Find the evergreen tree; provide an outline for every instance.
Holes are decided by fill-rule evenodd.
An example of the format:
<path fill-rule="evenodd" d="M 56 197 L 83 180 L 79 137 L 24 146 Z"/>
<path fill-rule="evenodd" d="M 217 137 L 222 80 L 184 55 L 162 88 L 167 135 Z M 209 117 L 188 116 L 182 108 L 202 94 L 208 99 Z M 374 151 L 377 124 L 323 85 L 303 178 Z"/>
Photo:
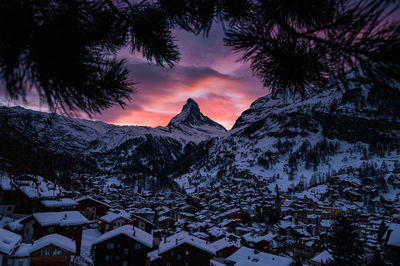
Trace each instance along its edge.
<path fill-rule="evenodd" d="M 356 224 L 354 218 L 350 217 L 343 216 L 339 216 L 332 225 L 331 230 L 328 237 L 329 245 L 329 251 L 333 258 L 332 265 L 348 266 L 359 265 L 363 265 L 363 255 L 364 253 L 363 244 L 360 240 Z"/>
<path fill-rule="evenodd" d="M 378 250 L 377 250 L 374 255 L 373 259 L 372 260 L 368 265 L 369 266 L 380 266 L 385 265 L 384 260 L 382 258 L 381 252 Z"/>
<path fill-rule="evenodd" d="M 35 88 L 40 96 L 53 109 L 60 107 L 66 110 L 82 110 L 90 114 L 101 111 L 115 104 L 123 105 L 130 97 L 132 83 L 128 78 L 128 70 L 123 60 L 115 59 L 118 50 L 129 45 L 132 52 L 139 51 L 148 61 L 163 65 L 173 66 L 179 59 L 179 53 L 172 30 L 176 28 L 207 36 L 214 22 L 219 21 L 224 28 L 226 44 L 242 55 L 242 61 L 249 61 L 252 72 L 274 93 L 305 93 L 305 88 L 315 86 L 323 88 L 331 82 L 346 89 L 350 82 L 343 74 L 350 69 L 355 69 L 353 74 L 358 81 L 376 85 L 380 90 L 374 99 L 381 98 L 390 91 L 389 95 L 397 95 L 400 67 L 399 21 L 390 17 L 399 7 L 397 1 L 381 0 L 286 0 L 253 1 L 249 0 L 146 0 L 141 1 L 127 0 L 119 1 L 103 0 L 1 0 L 0 6 L 0 80 L 5 83 L 8 94 L 14 99 L 23 98 L 30 88 Z"/>

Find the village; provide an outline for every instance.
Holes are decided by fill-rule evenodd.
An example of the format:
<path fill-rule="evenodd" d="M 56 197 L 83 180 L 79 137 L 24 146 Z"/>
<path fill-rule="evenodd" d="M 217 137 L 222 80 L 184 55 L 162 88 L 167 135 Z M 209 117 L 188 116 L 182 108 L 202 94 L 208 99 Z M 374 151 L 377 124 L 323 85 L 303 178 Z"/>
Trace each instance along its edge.
<path fill-rule="evenodd" d="M 366 201 L 365 194 L 374 192 L 373 186 L 365 187 L 338 173 L 325 182 L 306 189 L 297 186 L 282 192 L 277 185 L 272 189 L 268 182 L 256 182 L 239 178 L 224 180 L 212 186 L 197 189 L 190 195 L 179 189 L 166 190 L 161 193 L 145 190 L 136 192 L 130 187 L 115 184 L 106 190 L 107 182 L 100 178 L 89 179 L 84 190 L 68 191 L 56 184 L 38 176 L 28 175 L 10 177 L 5 173 L 1 175 L 0 198 L 0 265 L 187 265 L 211 265 L 215 266 L 230 265 L 325 265 L 331 257 L 327 240 L 327 236 L 334 219 L 341 214 L 354 214 L 358 221 L 358 227 L 367 251 L 371 258 L 377 251 L 395 266 L 400 260 L 400 201 L 382 198 Z"/>

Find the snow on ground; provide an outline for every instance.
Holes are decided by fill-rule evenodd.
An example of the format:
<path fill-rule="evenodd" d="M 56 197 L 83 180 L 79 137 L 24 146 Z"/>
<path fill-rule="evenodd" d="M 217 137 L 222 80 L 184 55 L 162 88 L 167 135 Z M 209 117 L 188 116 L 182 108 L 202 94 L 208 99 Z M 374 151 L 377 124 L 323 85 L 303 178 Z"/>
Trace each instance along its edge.
<path fill-rule="evenodd" d="M 101 231 L 100 233 L 99 229 L 84 229 L 82 235 L 81 254 L 81 256 L 89 260 L 91 260 L 90 253 L 92 243 L 101 235 Z"/>

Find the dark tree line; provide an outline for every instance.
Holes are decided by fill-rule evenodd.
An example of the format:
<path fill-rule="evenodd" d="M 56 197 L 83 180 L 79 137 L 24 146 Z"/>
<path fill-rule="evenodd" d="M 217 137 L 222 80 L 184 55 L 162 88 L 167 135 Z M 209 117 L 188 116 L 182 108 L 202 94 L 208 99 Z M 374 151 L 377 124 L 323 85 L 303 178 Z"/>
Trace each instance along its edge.
<path fill-rule="evenodd" d="M 179 52 L 172 33 L 172 29 L 181 29 L 206 36 L 215 22 L 219 22 L 225 30 L 225 43 L 243 56 L 241 61 L 249 61 L 253 73 L 260 78 L 264 85 L 274 93 L 304 93 L 306 87 L 315 86 L 322 88 L 331 84 L 346 88 L 349 81 L 356 79 L 360 82 L 372 84 L 379 90 L 385 89 L 384 97 L 397 96 L 400 67 L 400 31 L 399 22 L 393 15 L 399 8 L 397 1 L 379 0 L 256 0 L 140 0 L 1 0 L 0 6 L 0 76 L 9 95 L 14 99 L 23 98 L 30 88 L 36 89 L 39 95 L 53 110 L 59 108 L 65 111 L 83 110 L 89 114 L 101 111 L 115 104 L 123 105 L 130 99 L 134 82 L 128 79 L 128 70 L 123 60 L 116 58 L 117 51 L 129 44 L 132 52 L 139 51 L 149 62 L 172 67 L 179 59 Z M 353 69 L 351 77 L 345 73 Z"/>
<path fill-rule="evenodd" d="M 329 156 L 334 156 L 339 148 L 339 144 L 334 141 L 330 141 L 323 139 L 315 144 L 314 146 L 311 146 L 311 143 L 307 140 L 304 141 L 297 151 L 293 152 L 289 157 L 288 161 L 288 165 L 290 169 L 297 169 L 299 162 L 305 162 L 305 168 L 309 170 L 312 166 L 315 172 L 319 164 L 322 163 L 327 163 L 329 159 Z"/>

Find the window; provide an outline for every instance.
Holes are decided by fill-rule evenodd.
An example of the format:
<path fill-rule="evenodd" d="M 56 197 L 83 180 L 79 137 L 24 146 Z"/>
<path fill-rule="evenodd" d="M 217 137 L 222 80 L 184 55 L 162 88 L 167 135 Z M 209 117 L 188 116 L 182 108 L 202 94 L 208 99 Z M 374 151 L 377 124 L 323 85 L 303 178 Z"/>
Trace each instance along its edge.
<path fill-rule="evenodd" d="M 52 253 L 53 256 L 62 255 L 62 251 L 58 249 L 54 249 L 53 248 Z"/>
<path fill-rule="evenodd" d="M 173 250 L 170 252 L 171 257 L 172 256 L 174 256 L 174 254 L 175 254 Z"/>
<path fill-rule="evenodd" d="M 128 248 L 124 248 L 123 254 L 124 253 L 126 255 L 130 254 L 129 253 L 129 249 Z"/>
<path fill-rule="evenodd" d="M 49 249 L 45 249 L 44 252 L 44 256 L 50 256 L 50 250 Z"/>
<path fill-rule="evenodd" d="M 141 248 L 141 244 L 140 243 L 136 243 L 135 245 L 135 249 L 138 250 L 142 249 Z"/>
<path fill-rule="evenodd" d="M 189 255 L 189 250 L 186 250 L 185 253 L 185 255 Z"/>
<path fill-rule="evenodd" d="M 54 233 L 54 227 L 48 227 L 48 233 Z"/>
<path fill-rule="evenodd" d="M 19 261 L 18 264 L 18 266 L 23 266 L 23 261 Z"/>
<path fill-rule="evenodd" d="M 114 247 L 114 243 L 110 242 L 108 242 L 107 245 L 107 249 L 113 249 Z"/>
<path fill-rule="evenodd" d="M 112 259 L 112 255 L 105 255 L 105 260 L 107 261 L 111 261 Z"/>
<path fill-rule="evenodd" d="M 13 206 L 8 206 L 7 209 L 7 211 L 11 211 Z"/>
<path fill-rule="evenodd" d="M 167 261 L 166 266 L 171 266 L 171 264 L 172 263 L 168 262 Z"/>
<path fill-rule="evenodd" d="M 128 266 L 128 261 L 123 261 L 122 264 L 122 266 Z"/>
<path fill-rule="evenodd" d="M 182 255 L 181 254 L 177 254 L 177 259 L 179 262 L 182 258 Z"/>

